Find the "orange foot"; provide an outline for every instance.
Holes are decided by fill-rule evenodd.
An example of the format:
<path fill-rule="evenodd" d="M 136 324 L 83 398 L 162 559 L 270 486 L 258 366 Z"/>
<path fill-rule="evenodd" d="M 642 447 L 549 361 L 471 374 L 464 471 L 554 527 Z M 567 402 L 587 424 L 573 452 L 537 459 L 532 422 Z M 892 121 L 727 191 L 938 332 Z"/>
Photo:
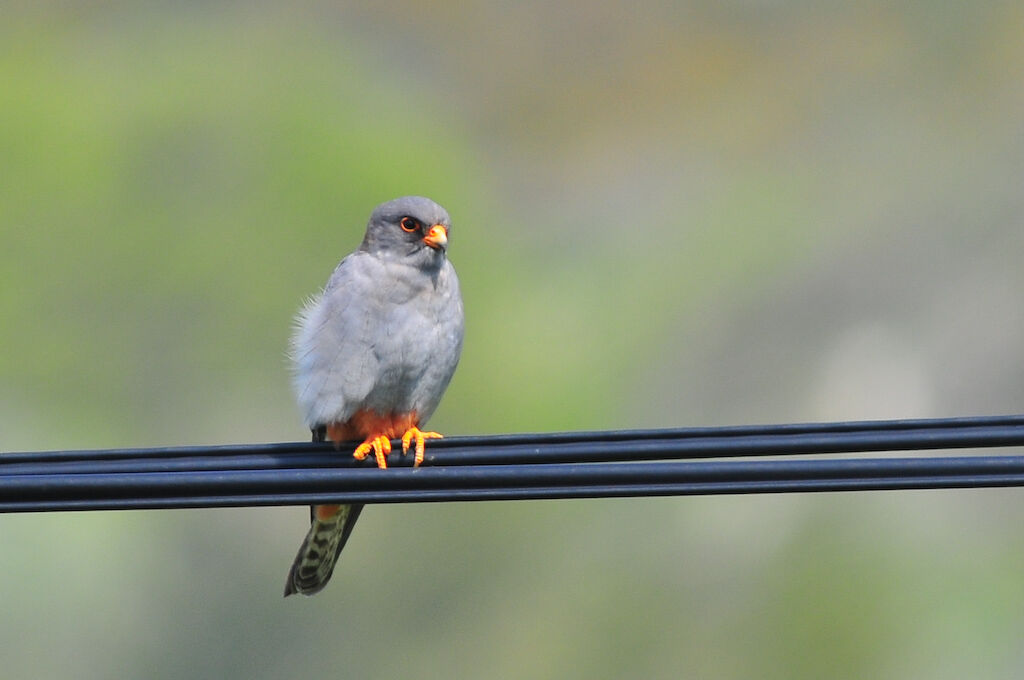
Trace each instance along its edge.
<path fill-rule="evenodd" d="M 373 450 L 378 468 L 383 469 L 387 468 L 386 456 L 391 452 L 391 445 L 389 437 L 382 434 L 368 436 L 355 450 L 353 454 L 354 458 L 358 460 L 364 460 L 371 451 Z"/>
<path fill-rule="evenodd" d="M 401 439 L 403 450 L 403 454 L 407 453 L 414 439 L 415 441 L 415 448 L 414 467 L 419 465 L 423 462 L 425 455 L 425 439 L 439 439 L 444 437 L 436 432 L 424 432 L 415 426 L 411 426 L 404 434 Z"/>

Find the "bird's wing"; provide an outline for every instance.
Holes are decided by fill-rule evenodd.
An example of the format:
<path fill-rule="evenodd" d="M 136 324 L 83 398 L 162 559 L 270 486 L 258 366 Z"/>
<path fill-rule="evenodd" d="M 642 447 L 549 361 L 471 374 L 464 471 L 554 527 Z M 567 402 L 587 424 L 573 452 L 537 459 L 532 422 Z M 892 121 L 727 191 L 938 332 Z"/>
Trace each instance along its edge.
<path fill-rule="evenodd" d="M 372 388 L 378 372 L 378 359 L 373 349 L 374 320 L 380 315 L 378 295 L 373 294 L 380 284 L 375 280 L 374 259 L 360 251 L 343 259 L 330 278 L 323 292 L 308 303 L 297 319 L 296 330 L 292 339 L 292 357 L 294 364 L 294 383 L 299 403 L 308 426 L 313 427 L 327 423 L 348 421 Z"/>

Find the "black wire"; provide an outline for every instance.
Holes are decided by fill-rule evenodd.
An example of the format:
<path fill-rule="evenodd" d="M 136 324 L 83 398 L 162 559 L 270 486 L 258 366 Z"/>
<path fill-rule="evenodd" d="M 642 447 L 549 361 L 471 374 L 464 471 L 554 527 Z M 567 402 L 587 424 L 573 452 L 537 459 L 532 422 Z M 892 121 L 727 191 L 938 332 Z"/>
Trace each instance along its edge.
<path fill-rule="evenodd" d="M 1024 415 L 967 419 L 861 422 L 745 427 L 707 428 L 453 437 L 428 443 L 426 465 L 510 465 L 563 462 L 596 462 L 801 455 L 967 448 L 1024 445 Z M 329 444 L 296 443 L 78 451 L 0 453 L 0 474 L 33 474 L 111 472 L 163 472 L 197 470 L 235 470 L 373 466 L 372 459 L 359 463 Z M 388 465 L 412 465 L 411 456 L 401 456 L 397 441 Z M 341 450 L 348 451 L 356 447 L 354 442 Z"/>
<path fill-rule="evenodd" d="M 226 475 L 214 472 L 142 473 L 127 479 L 128 475 L 73 475 L 50 481 L 40 476 L 12 477 L 0 480 L 4 489 L 0 511 L 18 511 L 250 506 L 353 502 L 384 503 L 678 495 L 816 492 L 829 491 L 999 487 L 1024 485 L 1024 456 L 996 456 L 992 457 L 848 459 L 838 460 L 685 462 L 625 464 L 564 464 L 531 466 L 398 469 L 393 471 L 361 470 L 248 471 Z"/>
<path fill-rule="evenodd" d="M 381 471 L 356 465 L 349 453 L 340 454 L 328 446 L 305 443 L 18 453 L 0 454 L 0 511 L 240 506 L 348 502 L 401 502 L 822 491 L 1013 486 L 1024 485 L 1024 456 L 988 456 L 912 458 L 747 460 L 694 461 L 685 459 L 1010 446 L 1024 445 L 1024 416 L 655 430 L 460 437 L 430 442 L 426 467 Z"/>
<path fill-rule="evenodd" d="M 447 460 L 443 452 L 450 448 L 461 451 L 464 459 L 470 459 L 465 450 L 485 447 L 491 449 L 519 446 L 534 447 L 576 443 L 594 444 L 598 443 L 696 439 L 722 440 L 737 437 L 773 437 L 787 435 L 876 434 L 880 436 L 901 431 L 917 431 L 924 437 L 926 432 L 936 430 L 950 432 L 976 430 L 990 430 L 990 437 L 1001 431 L 1015 437 L 1024 426 L 1024 415 L 1003 415 L 933 419 L 916 419 L 707 427 L 507 434 L 478 436 L 454 436 L 439 440 L 431 440 L 428 451 L 429 458 L 438 464 L 458 464 L 456 460 Z M 144 457 L 149 460 L 166 457 L 272 455 L 331 450 L 330 445 L 311 445 L 306 442 L 287 443 L 198 446 L 21 452 L 0 452 L 0 463 L 118 460 Z M 481 463 L 504 459 L 484 455 Z M 352 442 L 352 449 L 359 442 Z M 898 450 L 878 448 L 874 450 Z"/>

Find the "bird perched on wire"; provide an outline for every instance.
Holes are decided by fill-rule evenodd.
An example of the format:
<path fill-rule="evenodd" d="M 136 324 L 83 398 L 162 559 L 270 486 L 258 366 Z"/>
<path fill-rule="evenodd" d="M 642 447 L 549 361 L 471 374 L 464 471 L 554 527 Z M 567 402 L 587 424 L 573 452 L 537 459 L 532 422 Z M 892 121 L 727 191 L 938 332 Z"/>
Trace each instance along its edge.
<path fill-rule="evenodd" d="M 461 353 L 464 333 L 464 314 L 457 276 L 446 254 L 451 225 L 447 211 L 429 198 L 410 196 L 388 201 L 372 211 L 361 246 L 342 260 L 331 275 L 322 293 L 311 300 L 299 315 L 292 343 L 294 386 L 301 410 L 316 442 L 329 439 L 335 444 L 362 439 L 352 454 L 360 461 L 372 453 L 379 468 L 386 468 L 392 438 L 401 438 L 403 454 L 413 447 L 416 465 L 423 461 L 425 440 L 442 436 L 437 433 L 420 430 L 436 408 L 454 372 Z M 331 577 L 336 562 L 361 511 L 363 505 L 320 505 L 311 507 L 311 526 L 291 568 L 284 596 L 296 593 L 311 595 L 321 590 Z"/>

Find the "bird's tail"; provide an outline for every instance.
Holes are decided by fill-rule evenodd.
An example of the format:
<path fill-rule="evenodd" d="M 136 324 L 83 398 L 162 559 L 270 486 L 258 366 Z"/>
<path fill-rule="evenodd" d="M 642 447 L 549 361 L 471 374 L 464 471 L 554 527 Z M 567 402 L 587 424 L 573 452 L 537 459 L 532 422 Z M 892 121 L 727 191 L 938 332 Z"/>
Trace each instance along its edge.
<path fill-rule="evenodd" d="M 298 552 L 289 573 L 284 593 L 285 597 L 297 593 L 312 595 L 323 589 L 330 579 L 339 556 L 363 508 L 362 504 L 350 505 L 324 505 L 311 507 L 311 526 Z M 312 429 L 312 442 L 317 443 L 326 441 L 326 426 L 318 426 Z"/>
<path fill-rule="evenodd" d="M 299 550 L 289 573 L 284 593 L 286 597 L 295 593 L 310 595 L 317 593 L 324 588 L 330 579 L 339 556 L 363 508 L 363 504 L 352 505 L 313 506 L 311 527 Z"/>

